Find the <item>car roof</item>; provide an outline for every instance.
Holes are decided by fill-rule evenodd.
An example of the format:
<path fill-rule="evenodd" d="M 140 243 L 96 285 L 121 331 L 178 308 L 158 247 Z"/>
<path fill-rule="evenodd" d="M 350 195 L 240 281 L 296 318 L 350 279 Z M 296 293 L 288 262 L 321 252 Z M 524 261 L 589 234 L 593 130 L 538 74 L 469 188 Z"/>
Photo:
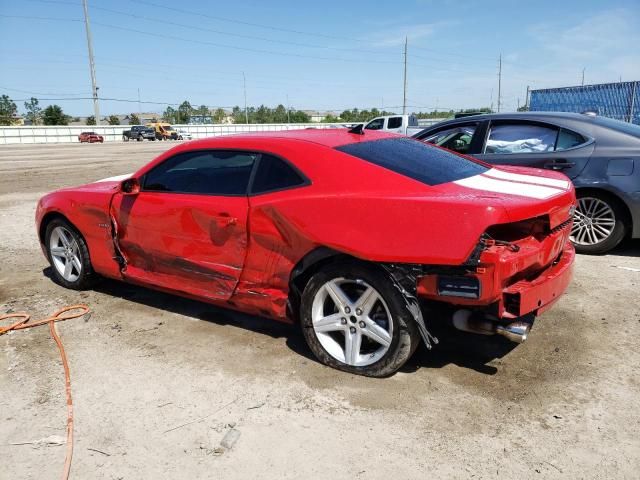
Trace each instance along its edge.
<path fill-rule="evenodd" d="M 494 120 L 505 119 L 529 119 L 533 120 L 537 119 L 541 120 L 546 119 L 559 119 L 579 121 L 583 121 L 588 122 L 597 116 L 583 113 L 537 111 L 535 112 L 518 112 L 477 114 L 444 121 L 438 124 L 443 124 L 446 122 L 456 123 L 490 119 Z"/>
<path fill-rule="evenodd" d="M 314 143 L 331 148 L 348 144 L 382 139 L 398 137 L 397 134 L 375 131 L 365 131 L 363 135 L 351 133 L 346 129 L 308 128 L 304 129 L 244 133 L 231 135 L 226 135 L 222 137 L 212 137 L 193 141 L 189 143 L 191 148 L 205 148 L 209 146 L 215 147 L 216 139 L 223 138 L 227 140 L 232 138 L 240 140 L 249 139 L 255 139 L 289 141 L 302 141 Z"/>

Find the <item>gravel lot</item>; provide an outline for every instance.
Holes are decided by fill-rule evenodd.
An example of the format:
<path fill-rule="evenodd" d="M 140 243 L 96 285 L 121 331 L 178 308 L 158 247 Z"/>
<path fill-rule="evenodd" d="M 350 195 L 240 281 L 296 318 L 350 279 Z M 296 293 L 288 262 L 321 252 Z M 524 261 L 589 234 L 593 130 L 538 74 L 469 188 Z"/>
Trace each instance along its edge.
<path fill-rule="evenodd" d="M 575 281 L 556 306 L 537 321 L 528 342 L 516 347 L 500 340 L 443 331 L 441 345 L 431 352 L 420 349 L 404 371 L 385 381 L 358 377 L 324 367 L 312 359 L 296 328 L 108 280 L 89 292 L 68 291 L 52 282 L 33 227 L 35 202 L 44 192 L 135 170 L 173 144 L 165 141 L 123 144 L 0 146 L 0 312 L 27 310 L 37 319 L 63 306 L 83 302 L 94 310 L 89 320 L 72 320 L 58 325 L 70 362 L 75 410 L 75 448 L 71 478 L 112 479 L 201 478 L 508 478 L 637 478 L 640 465 L 640 348 L 640 271 L 640 241 L 629 241 L 613 254 L 597 257 L 578 256 Z M 55 435 L 64 436 L 66 416 L 63 373 L 56 347 L 45 327 L 0 336 L 0 479 L 56 478 L 62 470 L 64 446 L 10 445 Z M 236 444 L 221 454 L 217 447 L 231 427 L 241 432 Z"/>

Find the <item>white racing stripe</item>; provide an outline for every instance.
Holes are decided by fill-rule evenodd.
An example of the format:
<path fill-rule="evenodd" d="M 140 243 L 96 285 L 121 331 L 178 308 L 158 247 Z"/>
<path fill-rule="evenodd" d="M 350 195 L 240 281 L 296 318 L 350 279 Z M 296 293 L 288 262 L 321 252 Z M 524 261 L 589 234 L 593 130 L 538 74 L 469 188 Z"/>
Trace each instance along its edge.
<path fill-rule="evenodd" d="M 121 181 L 131 177 L 134 173 L 127 173 L 129 174 L 125 174 L 106 178 L 99 180 L 93 183 L 105 182 L 112 181 Z"/>
<path fill-rule="evenodd" d="M 522 182 L 531 184 L 544 185 L 558 188 L 567 189 L 569 186 L 569 182 L 565 180 L 555 179 L 538 176 L 519 174 L 509 172 L 493 168 L 483 174 L 483 175 L 498 179 L 514 181 L 515 182 Z"/>
<path fill-rule="evenodd" d="M 474 189 L 507 194 L 516 195 L 540 199 L 545 199 L 563 193 L 563 190 L 551 187 L 526 183 L 519 183 L 512 181 L 501 180 L 493 178 L 481 174 L 455 181 L 455 184 L 469 188 Z"/>

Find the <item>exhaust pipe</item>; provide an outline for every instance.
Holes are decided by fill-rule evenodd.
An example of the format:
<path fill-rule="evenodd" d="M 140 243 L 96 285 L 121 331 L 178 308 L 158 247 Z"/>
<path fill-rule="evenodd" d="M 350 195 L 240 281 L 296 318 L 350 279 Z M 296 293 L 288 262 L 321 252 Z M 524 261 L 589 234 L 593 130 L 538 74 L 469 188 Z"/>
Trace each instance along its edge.
<path fill-rule="evenodd" d="M 517 343 L 523 343 L 526 341 L 529 332 L 531 328 L 531 324 L 524 322 L 513 322 L 506 325 L 496 325 L 496 334 L 500 335 L 505 337 L 511 341 Z"/>
<path fill-rule="evenodd" d="M 531 328 L 531 324 L 526 322 L 518 321 L 503 325 L 490 320 L 483 316 L 468 310 L 457 310 L 453 315 L 452 319 L 454 327 L 462 331 L 484 335 L 500 335 L 516 343 L 522 343 L 526 341 L 529 332 Z"/>

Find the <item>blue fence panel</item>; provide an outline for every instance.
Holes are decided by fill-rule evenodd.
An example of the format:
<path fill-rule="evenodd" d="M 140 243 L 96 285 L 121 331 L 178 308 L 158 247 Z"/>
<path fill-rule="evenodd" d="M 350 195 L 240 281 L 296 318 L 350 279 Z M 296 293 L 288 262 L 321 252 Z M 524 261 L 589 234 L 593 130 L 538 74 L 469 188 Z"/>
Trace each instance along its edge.
<path fill-rule="evenodd" d="M 640 124 L 640 82 L 620 82 L 614 83 L 580 86 L 535 90 L 531 90 L 530 105 L 530 111 L 551 111 L 576 112 L 595 111 L 600 115 L 623 121 Z"/>

